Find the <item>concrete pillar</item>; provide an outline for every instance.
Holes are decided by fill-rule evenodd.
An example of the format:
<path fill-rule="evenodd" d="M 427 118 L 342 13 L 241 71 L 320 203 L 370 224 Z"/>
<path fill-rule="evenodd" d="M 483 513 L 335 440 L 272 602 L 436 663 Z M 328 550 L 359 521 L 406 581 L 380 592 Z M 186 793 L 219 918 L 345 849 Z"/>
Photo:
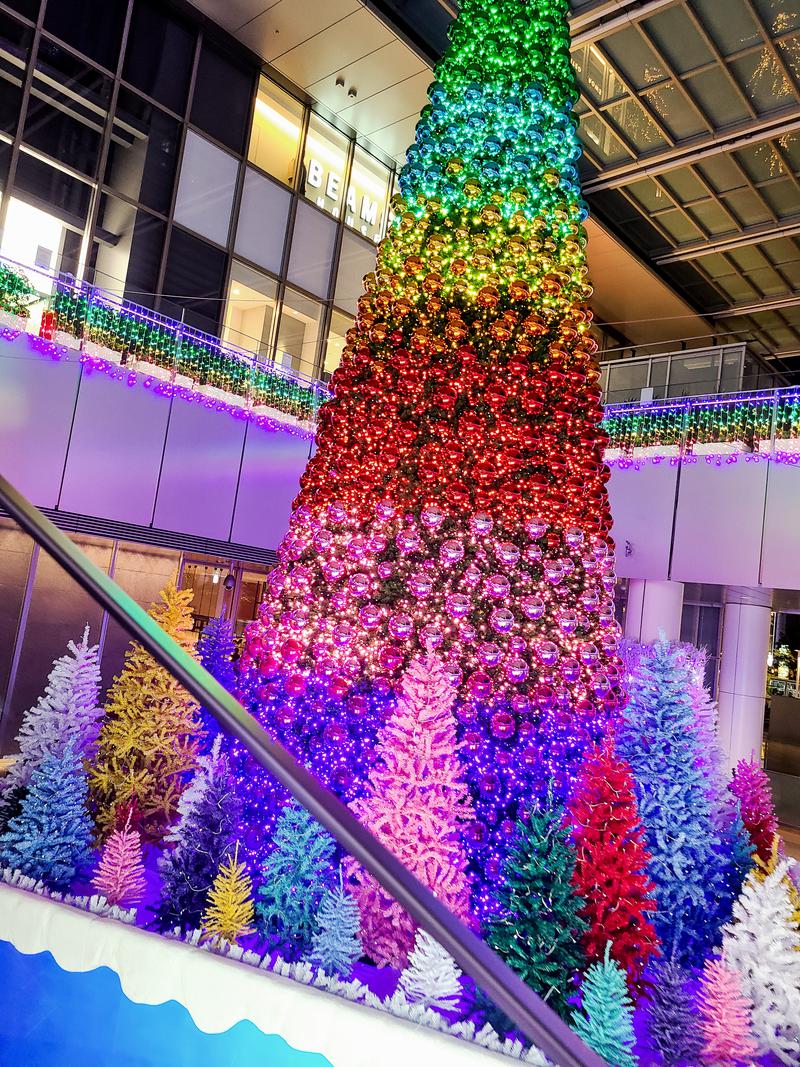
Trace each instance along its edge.
<path fill-rule="evenodd" d="M 731 769 L 741 759 L 753 755 L 761 762 L 765 704 L 767 661 L 770 635 L 772 591 L 758 588 L 726 587 L 724 597 L 718 703 L 720 741 Z"/>
<path fill-rule="evenodd" d="M 683 583 L 670 581 L 631 579 L 628 586 L 628 596 L 625 618 L 625 637 L 633 641 L 648 642 L 657 640 L 662 634 L 668 641 L 678 641 L 680 637 L 684 589 Z"/>

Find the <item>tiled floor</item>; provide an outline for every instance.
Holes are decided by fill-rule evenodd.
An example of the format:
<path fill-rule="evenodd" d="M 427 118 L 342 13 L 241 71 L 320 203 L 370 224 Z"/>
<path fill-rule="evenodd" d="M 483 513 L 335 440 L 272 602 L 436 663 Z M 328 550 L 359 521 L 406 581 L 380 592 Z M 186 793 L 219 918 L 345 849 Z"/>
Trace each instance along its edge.
<path fill-rule="evenodd" d="M 796 828 L 792 828 L 781 826 L 780 832 L 786 845 L 786 849 L 787 853 L 796 859 L 800 860 L 800 830 Z"/>

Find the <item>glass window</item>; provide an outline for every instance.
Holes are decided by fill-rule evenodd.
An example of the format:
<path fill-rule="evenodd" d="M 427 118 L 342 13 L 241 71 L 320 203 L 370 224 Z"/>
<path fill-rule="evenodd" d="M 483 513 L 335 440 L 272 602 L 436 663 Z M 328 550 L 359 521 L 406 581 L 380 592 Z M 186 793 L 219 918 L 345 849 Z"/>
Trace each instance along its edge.
<path fill-rule="evenodd" d="M 251 72 L 243 70 L 215 48 L 204 43 L 200 55 L 196 77 L 191 113 L 191 120 L 223 144 L 237 152 L 243 151 L 253 91 L 253 76 Z"/>
<path fill-rule="evenodd" d="M 232 265 L 223 329 L 224 340 L 243 349 L 266 355 L 270 355 L 277 304 L 277 282 L 242 263 L 234 261 Z"/>
<path fill-rule="evenodd" d="M 595 45 L 586 45 L 575 51 L 571 57 L 581 86 L 594 101 L 601 105 L 626 94 L 626 89 L 607 60 Z"/>
<path fill-rule="evenodd" d="M 151 305 L 157 286 L 166 227 L 164 222 L 108 194 L 102 194 L 100 201 L 95 236 L 95 256 L 94 260 L 95 284 L 139 303 Z"/>
<path fill-rule="evenodd" d="M 34 31 L 5 13 L 0 11 L 0 53 L 2 57 L 0 64 L 0 131 L 13 135 L 16 131 L 22 96 L 22 83 Z"/>
<path fill-rule="evenodd" d="M 319 296 L 326 297 L 328 292 L 336 233 L 336 223 L 306 203 L 299 202 L 293 231 L 288 271 L 288 280 Z"/>
<path fill-rule="evenodd" d="M 169 212 L 175 179 L 180 131 L 180 123 L 133 92 L 122 87 L 119 93 L 106 166 L 105 181 L 111 188 L 164 214 Z"/>
<path fill-rule="evenodd" d="M 671 358 L 670 366 L 668 397 L 700 395 L 717 391 L 721 358 L 719 350 L 701 352 L 697 355 Z"/>
<path fill-rule="evenodd" d="M 707 125 L 695 108 L 691 106 L 685 95 L 675 85 L 669 84 L 653 90 L 647 94 L 646 99 L 664 128 L 677 140 L 683 140 L 707 131 Z"/>
<path fill-rule="evenodd" d="M 735 221 L 715 200 L 707 200 L 693 205 L 687 209 L 690 215 L 694 217 L 710 234 L 715 235 L 735 231 L 737 227 Z M 702 264 L 706 266 L 705 257 Z"/>
<path fill-rule="evenodd" d="M 334 301 L 340 308 L 355 315 L 357 311 L 357 302 L 363 291 L 363 279 L 366 274 L 376 268 L 376 252 L 374 246 L 353 234 L 346 231 L 343 236 L 336 282 Z"/>
<path fill-rule="evenodd" d="M 340 216 L 345 195 L 345 174 L 350 141 L 317 115 L 311 114 L 305 148 L 302 179 L 302 188 L 304 195 L 319 207 L 336 217 Z"/>
<path fill-rule="evenodd" d="M 91 186 L 22 150 L 18 158 L 15 179 L 15 187 L 49 206 L 52 211 L 75 225 L 85 226 L 91 195 Z"/>
<path fill-rule="evenodd" d="M 750 226 L 769 221 L 770 214 L 757 194 L 748 188 L 728 193 L 722 198 L 726 205 L 744 226 Z"/>
<path fill-rule="evenodd" d="M 314 376 L 316 367 L 316 357 L 321 321 L 322 307 L 320 303 L 290 289 L 286 289 L 284 296 L 279 323 L 275 358 L 278 363 L 309 376 Z"/>
<path fill-rule="evenodd" d="M 29 273 L 29 277 L 34 286 L 44 291 L 50 291 L 52 283 L 49 273 L 61 270 L 76 272 L 75 254 L 81 243 L 80 235 L 68 229 L 59 218 L 12 196 L 9 200 L 5 224 L 0 245 L 0 254 L 9 259 L 32 268 L 39 267 L 47 274 Z"/>
<path fill-rule="evenodd" d="M 644 37 L 634 27 L 621 30 L 602 41 L 602 47 L 619 70 L 637 90 L 641 90 L 667 77 L 668 73 L 647 43 Z"/>
<path fill-rule="evenodd" d="M 176 578 L 181 556 L 179 551 L 166 548 L 120 542 L 118 546 L 113 575 L 114 581 L 141 606 L 147 610 L 159 600 L 159 594 L 169 581 Z M 124 655 L 131 642 L 129 634 L 113 620 L 109 619 L 101 663 L 102 685 L 108 688 L 123 666 Z"/>
<path fill-rule="evenodd" d="M 207 556 L 198 558 L 185 559 L 181 576 L 181 589 L 190 589 L 194 595 L 190 605 L 193 615 L 193 629 L 198 635 L 210 620 L 223 614 L 227 615 L 226 607 L 232 596 L 225 587 L 224 579 L 231 571 L 232 561 L 223 557 Z"/>
<path fill-rule="evenodd" d="M 294 184 L 298 159 L 303 113 L 303 105 L 266 78 L 261 77 L 253 115 L 248 159 L 257 166 L 290 186 Z"/>
<path fill-rule="evenodd" d="M 733 91 L 729 81 L 718 66 L 691 76 L 684 83 L 690 93 L 696 100 L 704 114 L 718 127 L 744 121 L 749 117 L 749 113 L 744 105 Z"/>
<path fill-rule="evenodd" d="M 283 255 L 288 214 L 291 197 L 289 192 L 251 168 L 246 169 L 235 242 L 235 250 L 240 255 L 275 273 L 280 271 Z"/>
<path fill-rule="evenodd" d="M 123 74 L 124 79 L 174 111 L 183 113 L 186 103 L 194 54 L 195 36 L 191 28 L 177 19 L 161 4 L 146 0 L 136 0 L 129 30 Z"/>
<path fill-rule="evenodd" d="M 24 16 L 35 22 L 37 19 L 40 6 L 40 0 L 8 0 L 7 5 Z"/>
<path fill-rule="evenodd" d="M 627 98 L 610 106 L 606 111 L 607 116 L 613 121 L 617 129 L 628 142 L 634 145 L 638 152 L 643 153 L 659 148 L 666 147 L 667 143 L 658 128 L 638 101 L 631 98 Z"/>
<path fill-rule="evenodd" d="M 161 310 L 167 315 L 180 319 L 182 309 L 185 314 L 185 321 L 204 331 L 215 333 L 221 316 L 223 291 L 227 260 L 226 253 L 174 227 L 170 237 L 163 287 L 164 297 L 161 302 Z"/>
<path fill-rule="evenodd" d="M 581 118 L 579 134 L 588 152 L 601 163 L 608 165 L 630 161 L 633 153 L 626 149 L 617 136 L 611 131 L 610 127 L 597 116 L 593 114 L 588 114 Z"/>
<path fill-rule="evenodd" d="M 681 7 L 671 7 L 647 19 L 647 30 L 660 50 L 677 73 L 684 73 L 702 66 L 713 61 L 713 54 L 702 39 L 685 10 Z"/>
<path fill-rule="evenodd" d="M 623 360 L 610 364 L 609 369 L 609 377 L 608 390 L 606 399 L 608 403 L 632 402 L 640 399 L 641 390 L 648 386 L 649 364 L 645 361 L 629 363 Z"/>
<path fill-rule="evenodd" d="M 757 28 L 744 0 L 725 0 L 724 5 L 715 0 L 696 0 L 696 7 L 704 25 L 717 46 L 724 55 L 730 55 L 761 41 Z"/>
<path fill-rule="evenodd" d="M 3 731 L 8 740 L 17 732 L 24 712 L 33 705 L 43 692 L 54 660 L 65 654 L 69 640 L 80 640 L 87 622 L 90 627 L 90 641 L 98 642 L 103 613 L 102 608 L 43 550 L 38 556 L 26 628 L 23 637 L 17 672 L 9 704 L 4 710 Z M 71 539 L 102 570 L 107 572 L 111 557 L 112 541 L 83 535 L 70 534 Z"/>
<path fill-rule="evenodd" d="M 229 226 L 238 164 L 237 160 L 190 130 L 186 137 L 175 206 L 175 219 L 188 228 L 222 245 L 227 243 Z"/>
<path fill-rule="evenodd" d="M 20 609 L 22 605 L 33 545 L 32 539 L 22 532 L 16 524 L 8 520 L 0 520 L 0 699 L 5 695 L 14 649 Z M 8 753 L 14 732 L 6 729 L 7 723 L 4 717 L 0 719 L 0 752 Z"/>
<path fill-rule="evenodd" d="M 44 29 L 73 47 L 80 53 L 92 59 L 112 71 L 116 70 L 120 52 L 122 34 L 128 4 L 126 0 L 103 0 L 102 4 L 94 0 L 58 0 L 47 4 L 44 16 Z"/>
<path fill-rule="evenodd" d="M 339 366 L 347 332 L 353 324 L 354 318 L 334 310 L 332 314 L 326 342 L 322 377 L 327 382 L 334 370 Z"/>
<path fill-rule="evenodd" d="M 356 145 L 346 202 L 345 224 L 377 243 L 381 238 L 388 204 L 389 192 L 390 171 L 361 148 Z"/>

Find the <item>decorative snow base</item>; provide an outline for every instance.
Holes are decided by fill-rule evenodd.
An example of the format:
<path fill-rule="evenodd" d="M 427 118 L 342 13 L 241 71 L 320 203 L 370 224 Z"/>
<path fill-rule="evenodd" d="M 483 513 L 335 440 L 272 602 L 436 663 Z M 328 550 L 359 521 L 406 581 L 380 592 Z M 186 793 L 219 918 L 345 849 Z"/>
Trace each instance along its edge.
<path fill-rule="evenodd" d="M 124 995 L 134 1003 L 155 1005 L 174 1000 L 186 1008 L 198 1029 L 206 1033 L 223 1033 L 242 1020 L 249 1020 L 265 1034 L 278 1034 L 295 1049 L 320 1053 L 335 1067 L 407 1067 L 408 1063 L 435 1064 L 440 1067 L 462 1067 L 508 1063 L 508 1059 L 475 1044 L 388 1014 L 388 1004 L 382 1011 L 341 997 L 347 986 L 359 983 L 337 983 L 340 997 L 307 984 L 315 973 L 304 964 L 283 966 L 292 979 L 176 941 L 7 885 L 0 885 L 0 937 L 28 956 L 49 951 L 63 971 L 84 972 L 105 966 L 117 973 Z M 546 1064 L 541 1054 L 532 1051 L 527 1062 Z M 512 1051 L 518 1060 L 523 1049 L 518 1045 Z"/>

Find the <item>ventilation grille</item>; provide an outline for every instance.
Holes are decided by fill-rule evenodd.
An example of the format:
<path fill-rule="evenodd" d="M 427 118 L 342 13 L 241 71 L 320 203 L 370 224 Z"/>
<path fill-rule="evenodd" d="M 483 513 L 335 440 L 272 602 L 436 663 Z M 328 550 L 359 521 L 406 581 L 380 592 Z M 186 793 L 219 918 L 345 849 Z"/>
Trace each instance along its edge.
<path fill-rule="evenodd" d="M 77 533 L 143 544 L 155 545 L 190 552 L 219 556 L 245 562 L 251 562 L 271 566 L 277 562 L 277 556 L 274 550 L 203 537 L 118 521 L 99 518 L 47 508 L 40 508 L 42 512 L 59 528 L 71 533 Z M 6 512 L 0 507 L 0 515 L 7 516 Z"/>

